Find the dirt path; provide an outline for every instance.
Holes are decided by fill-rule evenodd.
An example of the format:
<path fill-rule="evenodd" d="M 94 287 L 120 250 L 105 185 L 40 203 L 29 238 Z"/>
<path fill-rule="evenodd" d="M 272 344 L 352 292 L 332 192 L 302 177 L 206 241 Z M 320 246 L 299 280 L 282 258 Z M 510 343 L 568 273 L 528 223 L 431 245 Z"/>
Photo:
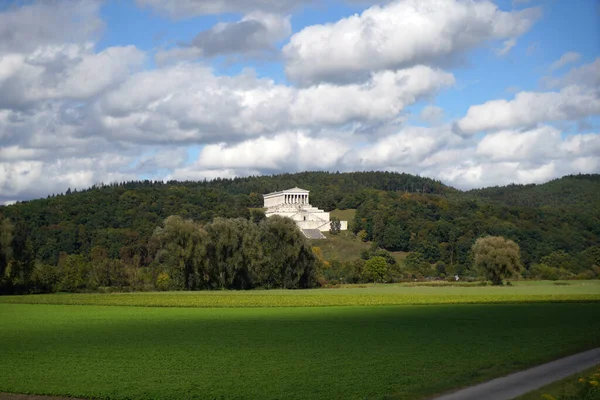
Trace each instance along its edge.
<path fill-rule="evenodd" d="M 545 364 L 499 378 L 474 386 L 463 389 L 432 399 L 433 400 L 509 400 L 554 382 L 575 374 L 584 370 L 600 364 L 600 348 L 596 348 L 585 352 L 580 353 Z"/>

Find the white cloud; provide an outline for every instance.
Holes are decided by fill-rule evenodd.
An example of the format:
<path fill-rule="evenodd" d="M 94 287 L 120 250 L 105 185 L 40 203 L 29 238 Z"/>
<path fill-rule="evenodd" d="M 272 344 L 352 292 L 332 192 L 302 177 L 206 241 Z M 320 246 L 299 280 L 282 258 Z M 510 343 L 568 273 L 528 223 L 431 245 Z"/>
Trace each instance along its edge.
<path fill-rule="evenodd" d="M 437 124 L 441 122 L 444 116 L 444 109 L 433 105 L 427 105 L 421 110 L 420 117 L 422 120 L 431 124 Z"/>
<path fill-rule="evenodd" d="M 488 135 L 482 139 L 470 138 L 466 139 L 454 134 L 449 125 L 433 128 L 407 127 L 365 145 L 358 136 L 337 137 L 324 134 L 317 138 L 300 131 L 282 133 L 269 138 L 265 137 L 250 140 L 231 146 L 224 144 L 206 146 L 201 152 L 197 161 L 190 165 L 176 169 L 168 178 L 185 179 L 200 179 L 219 176 L 244 176 L 278 172 L 293 172 L 318 169 L 346 171 L 365 170 L 385 170 L 412 173 L 434 178 L 463 189 L 493 185 L 520 183 L 542 182 L 571 173 L 594 173 L 600 170 L 600 160 L 595 156 L 600 148 L 600 134 L 571 135 L 563 138 L 557 129 L 547 126 L 524 132 L 509 130 Z"/>
<path fill-rule="evenodd" d="M 105 155 L 96 157 L 59 158 L 51 161 L 34 161 L 0 162 L 0 202 L 11 201 L 26 198 L 44 197 L 48 194 L 64 192 L 68 187 L 81 189 L 89 187 L 96 183 L 129 180 L 135 179 L 136 175 L 117 172 L 118 167 L 122 166 L 123 157 L 116 155 Z"/>
<path fill-rule="evenodd" d="M 513 161 L 530 160 L 534 162 L 538 160 L 542 161 L 551 159 L 561 144 L 561 132 L 554 128 L 547 126 L 525 132 L 511 131 L 503 131 L 487 134 L 479 143 L 477 147 L 476 154 L 490 161 Z"/>
<path fill-rule="evenodd" d="M 578 62 L 582 56 L 578 53 L 574 52 L 566 52 L 556 61 L 551 64 L 549 68 L 552 72 L 553 71 L 560 69 L 569 64 Z"/>
<path fill-rule="evenodd" d="M 32 51 L 41 46 L 68 42 L 79 43 L 87 41 L 91 36 L 97 34 L 104 26 L 99 14 L 100 1 L 68 0 L 70 1 L 50 1 L 36 2 L 18 7 L 11 7 L 0 13 L 0 53 L 22 53 Z"/>
<path fill-rule="evenodd" d="M 115 84 L 128 78 L 132 71 L 140 68 L 144 60 L 144 54 L 133 46 L 119 47 L 110 47 L 98 53 L 94 53 L 92 43 L 82 44 L 51 45 L 39 47 L 30 54 L 9 53 L 0 59 L 0 90 L 3 94 L 0 104 L 0 108 L 19 108 L 31 103 L 53 99 L 86 99 L 95 95 Z"/>
<path fill-rule="evenodd" d="M 516 45 L 517 41 L 514 37 L 503 42 L 503 47 L 499 49 L 495 52 L 498 54 L 496 55 L 503 56 L 509 53 L 512 48 Z"/>
<path fill-rule="evenodd" d="M 470 134 L 482 131 L 502 129 L 523 126 L 530 126 L 542 122 L 570 120 L 575 120 L 592 115 L 600 114 L 600 97 L 596 90 L 575 86 L 569 86 L 558 92 L 546 92 L 542 93 L 530 92 L 519 92 L 512 101 L 500 100 L 493 100 L 480 105 L 471 106 L 468 110 L 467 115 L 458 121 L 457 126 L 463 133 Z"/>
<path fill-rule="evenodd" d="M 202 170 L 219 169 L 217 168 L 270 171 L 318 169 L 328 169 L 335 166 L 338 161 L 349 149 L 348 145 L 336 139 L 324 138 L 314 138 L 305 133 L 299 131 L 282 133 L 270 138 L 260 137 L 232 146 L 224 144 L 207 145 L 201 151 L 196 166 Z"/>
<path fill-rule="evenodd" d="M 156 55 L 156 60 L 160 65 L 170 61 L 191 60 L 203 57 L 208 58 L 223 55 L 239 54 L 256 55 L 266 52 L 275 53 L 275 43 L 288 37 L 291 33 L 290 16 L 285 17 L 280 15 L 261 12 L 254 12 L 245 16 L 239 21 L 218 23 L 211 28 L 200 32 L 191 42 L 174 49 L 159 51 Z"/>
<path fill-rule="evenodd" d="M 373 6 L 362 13 L 343 19 L 331 24 L 310 26 L 293 35 L 283 51 L 286 59 L 286 73 L 293 80 L 306 85 L 321 81 L 345 81 L 361 79 L 370 71 L 399 68 L 422 63 L 446 62 L 454 56 L 489 40 L 501 40 L 510 41 L 528 31 L 540 15 L 540 9 L 534 8 L 512 12 L 501 11 L 490 1 L 475 2 L 458 0 L 405 0 L 393 2 L 385 6 Z"/>
<path fill-rule="evenodd" d="M 179 64 L 174 66 L 136 74 L 117 89 L 108 93 L 99 101 L 97 109 L 104 131 L 117 133 L 119 140 L 155 142 L 191 142 L 204 143 L 239 140 L 249 137 L 277 133 L 292 128 L 322 129 L 323 125 L 341 126 L 350 122 L 379 123 L 394 119 L 405 107 L 454 83 L 453 75 L 427 67 L 419 66 L 395 72 L 387 71 L 375 73 L 368 82 L 358 85 L 337 85 L 325 84 L 302 89 L 276 84 L 270 80 L 257 78 L 250 72 L 231 77 L 219 77 L 214 75 L 210 69 L 194 64 Z"/>
<path fill-rule="evenodd" d="M 177 18 L 185 18 L 202 15 L 209 15 L 229 13 L 246 13 L 253 12 L 258 10 L 263 11 L 279 13 L 288 11 L 297 5 L 313 2 L 310 0 L 206 0 L 136 0 L 137 4 L 142 7 L 148 6 L 163 14 Z"/>
<path fill-rule="evenodd" d="M 299 90 L 295 99 L 291 106 L 292 119 L 299 124 L 304 125 L 324 123 L 329 124 L 343 124 L 354 120 L 381 121 L 393 118 L 406 106 L 415 102 L 419 98 L 433 94 L 446 87 L 452 86 L 455 82 L 454 77 L 450 74 L 422 66 L 419 66 L 395 72 L 386 71 L 373 74 L 371 80 L 364 84 L 354 84 L 338 86 L 329 84 L 323 84 Z"/>
<path fill-rule="evenodd" d="M 484 129 L 498 131 L 486 136 L 459 136 L 450 125 L 441 125 L 443 109 L 430 105 L 423 109 L 419 117 L 435 126 L 428 128 L 406 126 L 405 108 L 421 100 L 433 104 L 436 93 L 455 84 L 454 75 L 434 67 L 489 39 L 508 46 L 535 21 L 538 11 L 500 12 L 492 3 L 455 0 L 399 1 L 329 25 L 305 28 L 290 44 L 313 45 L 307 32 L 326 33 L 320 47 L 303 50 L 301 60 L 308 62 L 322 50 L 324 56 L 316 60 L 314 70 L 298 70 L 301 83 L 314 85 L 296 87 L 257 77 L 251 69 L 234 76 L 222 75 L 198 63 L 182 62 L 142 71 L 147 54 L 132 46 L 116 46 L 97 51 L 92 37 L 102 26 L 97 2 L 41 2 L 0 14 L 0 204 L 85 187 L 98 183 L 152 176 L 156 179 L 202 179 L 321 169 L 342 171 L 372 169 L 400 171 L 433 177 L 462 188 L 494 184 L 547 180 L 567 173 L 600 171 L 600 133 L 565 136 L 556 127 L 529 127 L 550 120 L 572 120 L 598 112 L 599 59 L 547 82 L 561 91 L 541 93 L 519 92 L 512 101 L 497 100 L 473 107 L 459 123 L 469 134 Z M 233 12 L 246 16 L 237 22 L 221 24 L 198 36 L 194 46 L 169 50 L 186 54 L 162 54 L 163 61 L 264 50 L 290 34 L 289 19 L 265 12 L 282 12 L 303 1 L 282 1 L 269 10 L 270 0 L 181 1 L 141 0 L 175 16 Z M 248 34 L 238 43 L 239 23 L 253 20 L 266 28 L 257 35 Z M 196 161 L 189 162 L 187 145 L 203 146 Z M 330 73 L 349 79 L 328 79 Z M 37 18 L 41 27 L 32 29 Z"/>
<path fill-rule="evenodd" d="M 580 85 L 592 88 L 594 87 L 599 88 L 600 86 L 600 56 L 592 62 L 579 67 L 573 68 L 564 75 L 560 77 L 545 77 L 542 79 L 542 83 L 545 87 L 552 88 L 563 87 L 571 85 Z"/>

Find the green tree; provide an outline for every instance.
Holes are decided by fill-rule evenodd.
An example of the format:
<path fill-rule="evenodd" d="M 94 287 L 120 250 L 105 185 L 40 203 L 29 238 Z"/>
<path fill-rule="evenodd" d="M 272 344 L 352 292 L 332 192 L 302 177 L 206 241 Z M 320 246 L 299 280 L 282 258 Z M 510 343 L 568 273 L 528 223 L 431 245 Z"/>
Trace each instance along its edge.
<path fill-rule="evenodd" d="M 158 262 L 166 266 L 175 287 L 182 289 L 191 290 L 204 286 L 210 279 L 208 272 L 205 267 L 204 259 L 206 236 L 206 231 L 190 220 L 185 220 L 178 216 L 170 216 L 164 220 L 162 227 L 157 228 L 154 234 L 154 238 L 158 243 L 159 251 L 157 255 Z"/>
<path fill-rule="evenodd" d="M 59 280 L 59 275 L 56 267 L 51 266 L 46 264 L 38 264 L 34 269 L 31 276 L 31 280 L 34 288 L 36 292 L 50 293 L 56 291 Z"/>
<path fill-rule="evenodd" d="M 263 266 L 256 274 L 259 282 L 266 287 L 299 288 L 313 287 L 316 283 L 319 272 L 319 263 L 308 242 L 293 220 L 278 216 L 272 216 L 261 222 L 260 226 L 260 236 L 266 260 Z"/>
<path fill-rule="evenodd" d="M 422 241 L 418 246 L 418 250 L 423 256 L 427 262 L 432 263 L 438 261 L 441 255 L 440 250 L 438 245 L 429 241 Z"/>
<path fill-rule="evenodd" d="M 250 220 L 255 223 L 257 224 L 259 223 L 266 218 L 265 213 L 262 209 L 251 209 L 250 212 Z"/>
<path fill-rule="evenodd" d="M 86 284 L 88 281 L 88 266 L 82 255 L 70 255 L 63 253 L 60 256 L 58 267 L 59 275 L 58 290 L 66 292 L 75 292 L 86 288 Z"/>
<path fill-rule="evenodd" d="M 257 273 L 263 266 L 264 262 L 263 249 L 260 243 L 260 234 L 258 226 L 250 221 L 241 218 L 235 219 L 228 219 L 218 218 L 206 226 L 207 237 L 206 244 L 206 261 L 210 267 L 215 281 L 220 288 L 251 289 L 255 284 Z"/>
<path fill-rule="evenodd" d="M 405 265 L 410 273 L 414 275 L 424 277 L 433 275 L 433 271 L 430 264 L 428 263 L 423 254 L 418 251 L 409 253 L 405 260 Z"/>
<path fill-rule="evenodd" d="M 518 274 L 521 268 L 520 253 L 519 246 L 511 240 L 496 236 L 480 237 L 472 247 L 475 267 L 479 270 L 482 275 L 491 280 L 493 285 L 502 285 L 503 279 L 511 277 Z"/>
<path fill-rule="evenodd" d="M 410 238 L 410 232 L 405 229 L 399 225 L 393 224 L 389 224 L 385 227 L 382 239 L 380 244 L 383 248 L 394 251 L 407 251 L 408 249 Z"/>
<path fill-rule="evenodd" d="M 366 261 L 365 262 L 362 273 L 363 275 L 363 279 L 370 282 L 380 282 L 385 280 L 387 276 L 388 270 L 388 265 L 384 257 L 379 256 L 375 256 Z"/>
<path fill-rule="evenodd" d="M 338 219 L 340 218 L 332 217 L 330 223 L 330 227 L 329 232 L 333 235 L 338 235 L 341 231 L 341 221 Z"/>
<path fill-rule="evenodd" d="M 7 270 L 12 259 L 13 251 L 12 252 L 13 230 L 13 226 L 8 218 L 3 218 L 5 219 L 0 220 L 0 285 L 6 276 Z"/>
<path fill-rule="evenodd" d="M 558 250 L 551 253 L 547 256 L 541 258 L 541 263 L 551 267 L 559 269 L 561 268 L 572 271 L 572 272 L 576 272 L 577 268 L 569 254 L 562 250 Z"/>

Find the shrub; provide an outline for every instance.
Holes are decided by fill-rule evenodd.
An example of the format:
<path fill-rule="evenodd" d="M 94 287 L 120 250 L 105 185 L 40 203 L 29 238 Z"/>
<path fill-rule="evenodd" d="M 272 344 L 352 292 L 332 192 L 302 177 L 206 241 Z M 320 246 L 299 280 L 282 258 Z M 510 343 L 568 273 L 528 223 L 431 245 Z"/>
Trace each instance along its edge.
<path fill-rule="evenodd" d="M 56 267 L 44 264 L 36 265 L 31 277 L 35 290 L 39 292 L 53 292 L 56 290 L 56 286 L 59 280 L 59 276 Z"/>
<path fill-rule="evenodd" d="M 170 289 L 171 285 L 171 280 L 169 274 L 165 272 L 161 272 L 157 277 L 156 282 L 156 287 L 158 290 L 165 291 Z"/>

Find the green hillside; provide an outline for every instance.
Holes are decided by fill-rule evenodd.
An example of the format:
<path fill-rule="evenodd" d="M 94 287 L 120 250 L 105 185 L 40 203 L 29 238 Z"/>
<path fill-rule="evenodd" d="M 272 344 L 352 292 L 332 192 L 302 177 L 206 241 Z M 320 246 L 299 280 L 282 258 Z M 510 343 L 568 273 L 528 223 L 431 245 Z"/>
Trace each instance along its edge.
<path fill-rule="evenodd" d="M 9 274 L 23 281 L 37 264 L 64 270 L 69 256 L 78 256 L 77 264 L 107 259 L 115 261 L 110 274 L 122 274 L 114 279 L 125 284 L 135 278 L 143 287 L 155 285 L 161 261 L 156 243 L 150 239 L 168 216 L 177 215 L 197 222 L 200 228 L 218 217 L 241 218 L 258 223 L 264 216 L 262 194 L 297 186 L 311 191 L 311 203 L 350 223 L 351 231 L 311 245 L 320 247 L 325 259 L 350 264 L 360 258 L 384 255 L 390 263 L 409 265 L 409 270 L 397 271 L 396 277 L 417 275 L 474 274 L 470 249 L 475 240 L 483 235 L 503 236 L 516 242 L 520 247 L 526 275 L 551 279 L 555 276 L 566 278 L 578 276 L 592 278 L 600 274 L 600 175 L 569 176 L 539 185 L 513 185 L 461 192 L 429 178 L 388 172 L 363 172 L 345 173 L 306 172 L 300 173 L 195 182 L 157 182 L 145 181 L 96 186 L 84 191 L 73 191 L 40 199 L 0 207 L 0 232 L 10 233 L 11 243 L 0 246 L 0 266 L 5 278 Z M 362 268 L 358 263 L 339 267 L 356 270 Z M 377 247 L 390 253 L 375 253 Z M 137 274 L 144 269 L 153 273 Z"/>
<path fill-rule="evenodd" d="M 518 185 L 510 185 L 502 187 L 494 187 L 472 190 L 464 194 L 473 195 L 477 198 L 488 199 L 505 205 L 514 206 L 539 207 L 562 208 L 581 208 L 600 207 L 600 174 L 571 175 L 542 184 Z"/>

